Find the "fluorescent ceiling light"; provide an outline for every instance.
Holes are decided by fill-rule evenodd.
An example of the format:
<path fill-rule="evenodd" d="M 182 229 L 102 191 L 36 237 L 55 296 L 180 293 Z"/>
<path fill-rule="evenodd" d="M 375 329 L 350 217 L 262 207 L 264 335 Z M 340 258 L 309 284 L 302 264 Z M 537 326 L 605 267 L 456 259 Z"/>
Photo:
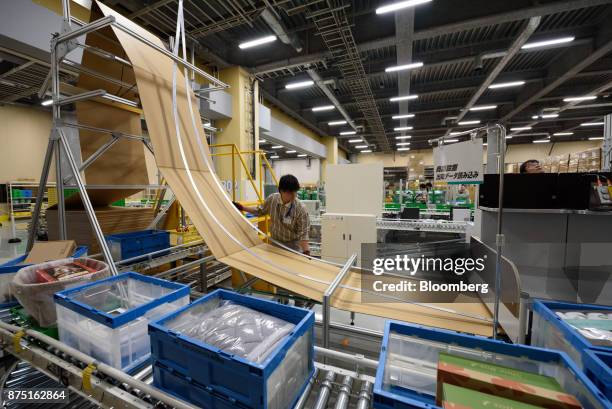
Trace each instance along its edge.
<path fill-rule="evenodd" d="M 575 37 L 573 36 L 567 36 L 569 37 L 565 37 L 554 39 L 541 41 L 529 43 L 524 44 L 521 48 L 524 49 L 529 49 L 542 47 L 559 44 L 566 43 L 574 41 Z"/>
<path fill-rule="evenodd" d="M 488 143 L 483 143 L 483 146 L 488 146 Z"/>
<path fill-rule="evenodd" d="M 567 136 L 572 135 L 575 133 L 571 132 L 559 132 L 552 134 L 555 136 Z"/>
<path fill-rule="evenodd" d="M 313 107 L 312 110 L 314 112 L 326 111 L 335 109 L 335 106 L 333 105 L 325 105 L 327 106 L 323 106 Z"/>
<path fill-rule="evenodd" d="M 53 100 L 51 99 L 47 99 L 49 100 L 42 101 L 41 104 L 43 106 L 48 106 L 53 104 Z"/>
<path fill-rule="evenodd" d="M 389 67 L 385 68 L 385 72 L 393 72 L 407 70 L 418 68 L 422 67 L 424 65 L 423 62 L 418 62 L 414 63 L 402 65 L 400 65 Z"/>
<path fill-rule="evenodd" d="M 272 42 L 273 42 L 278 38 L 274 35 L 269 35 L 271 36 L 266 36 L 258 39 L 252 40 L 239 44 L 239 48 L 241 49 L 245 49 L 255 47 L 264 44 Z"/>
<path fill-rule="evenodd" d="M 341 121 L 336 121 L 328 122 L 328 125 L 331 126 L 343 125 L 347 123 L 347 121 L 345 120 L 339 120 Z"/>
<path fill-rule="evenodd" d="M 414 128 L 411 126 L 407 126 L 403 127 L 398 127 L 394 128 L 394 131 L 402 131 L 411 130 Z"/>
<path fill-rule="evenodd" d="M 404 0 L 406 1 L 401 1 L 390 4 L 380 7 L 376 9 L 376 14 L 382 14 L 391 12 L 399 10 L 406 8 L 415 6 L 433 1 L 431 0 Z"/>
<path fill-rule="evenodd" d="M 511 139 L 514 137 L 510 135 L 511 136 L 506 136 L 505 139 Z"/>
<path fill-rule="evenodd" d="M 368 148 L 368 145 L 356 145 L 355 148 L 360 149 L 364 149 Z"/>
<path fill-rule="evenodd" d="M 457 139 L 445 139 L 444 142 L 448 143 L 452 143 L 460 141 Z"/>
<path fill-rule="evenodd" d="M 308 155 L 306 154 L 298 154 L 297 157 L 305 157 Z"/>
<path fill-rule="evenodd" d="M 450 135 L 453 136 L 464 134 L 466 133 L 464 132 L 450 132 Z"/>
<path fill-rule="evenodd" d="M 540 118 L 546 119 L 555 118 L 559 117 L 559 114 L 544 114 L 540 116 L 542 117 Z"/>
<path fill-rule="evenodd" d="M 540 140 L 534 140 L 533 143 L 548 143 L 552 142 L 548 139 L 544 139 Z"/>
<path fill-rule="evenodd" d="M 512 131 L 517 131 L 530 130 L 533 128 L 530 126 L 526 126 L 522 127 L 513 127 L 509 129 Z"/>
<path fill-rule="evenodd" d="M 397 148 L 397 151 L 408 151 L 412 148 L 406 147 L 400 147 L 402 148 Z"/>
<path fill-rule="evenodd" d="M 525 84 L 525 81 L 515 81 L 513 82 L 507 82 L 503 83 L 491 84 L 489 87 L 489 89 L 494 89 L 510 87 L 520 86 Z"/>
<path fill-rule="evenodd" d="M 588 122 L 586 123 L 582 123 L 581 126 L 600 126 L 604 125 L 604 122 Z"/>
<path fill-rule="evenodd" d="M 290 150 L 286 151 L 287 154 L 291 154 L 296 153 L 298 152 L 295 150 Z"/>
<path fill-rule="evenodd" d="M 351 139 L 347 142 L 352 143 L 360 143 L 364 141 L 361 139 Z"/>
<path fill-rule="evenodd" d="M 285 87 L 287 89 L 292 89 L 308 87 L 314 85 L 314 81 L 310 80 L 306 80 L 308 81 L 303 81 L 291 83 L 286 84 Z"/>
<path fill-rule="evenodd" d="M 593 100 L 597 98 L 597 96 L 580 96 L 578 97 L 568 97 L 563 99 L 564 102 L 583 101 L 588 100 Z"/>
<path fill-rule="evenodd" d="M 391 102 L 395 102 L 400 101 L 417 99 L 418 97 L 418 95 L 404 95 L 406 96 L 401 96 L 393 97 L 389 99 Z"/>
<path fill-rule="evenodd" d="M 392 116 L 392 119 L 401 119 L 412 118 L 416 115 L 414 114 L 406 114 L 402 115 L 398 115 Z"/>
<path fill-rule="evenodd" d="M 359 153 L 372 153 L 372 150 L 363 150 Z"/>
<path fill-rule="evenodd" d="M 534 115 L 533 117 L 532 115 L 532 119 L 536 120 L 540 118 L 538 115 Z"/>
<path fill-rule="evenodd" d="M 409 142 L 403 142 L 401 143 L 396 143 L 396 146 L 408 146 L 412 144 Z"/>
<path fill-rule="evenodd" d="M 268 142 L 264 139 L 259 139 L 258 143 L 259 142 L 261 144 Z"/>
<path fill-rule="evenodd" d="M 272 155 L 274 156 L 270 156 L 270 159 L 279 159 L 279 156 L 277 155 Z"/>
<path fill-rule="evenodd" d="M 340 132 L 340 135 L 355 135 L 356 133 L 356 131 L 343 131 L 345 132 Z"/>
<path fill-rule="evenodd" d="M 469 120 L 467 121 L 462 121 L 458 122 L 458 125 L 462 126 L 469 125 L 480 124 L 481 121 L 479 120 Z"/>
<path fill-rule="evenodd" d="M 605 138 L 603 137 L 590 137 L 587 139 L 592 140 L 602 140 Z"/>
<path fill-rule="evenodd" d="M 497 107 L 497 105 L 485 105 L 481 106 L 475 106 L 469 109 L 469 111 L 480 111 L 496 109 Z"/>
<path fill-rule="evenodd" d="M 279 149 L 284 147 L 281 145 L 275 145 L 277 146 L 273 146 L 270 148 L 275 149 Z"/>
<path fill-rule="evenodd" d="M 410 135 L 407 135 L 403 136 L 396 136 L 395 139 L 397 140 L 401 140 L 410 139 L 413 137 Z"/>

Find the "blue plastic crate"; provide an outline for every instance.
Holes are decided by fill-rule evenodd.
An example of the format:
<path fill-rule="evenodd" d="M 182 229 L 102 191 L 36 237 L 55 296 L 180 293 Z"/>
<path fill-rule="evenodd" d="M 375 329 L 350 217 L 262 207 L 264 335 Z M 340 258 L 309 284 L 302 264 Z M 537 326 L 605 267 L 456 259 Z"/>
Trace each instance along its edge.
<path fill-rule="evenodd" d="M 114 259 L 117 260 L 123 260 L 132 258 L 156 251 L 163 250 L 170 247 L 170 239 L 169 232 L 162 230 L 144 230 L 105 236 L 109 246 Z"/>
<path fill-rule="evenodd" d="M 565 322 L 555 314 L 555 311 L 573 311 L 584 310 L 589 311 L 606 310 L 612 313 L 612 307 L 608 306 L 585 304 L 578 304 L 553 301 L 535 300 L 533 304 L 532 345 L 540 347 L 555 349 L 565 352 L 575 361 L 582 370 L 584 367 L 584 357 L 586 350 L 590 349 L 598 351 L 608 352 L 612 353 L 612 347 L 597 346 L 592 344 L 570 325 Z"/>
<path fill-rule="evenodd" d="M 150 341 L 147 328 L 150 321 L 161 317 L 189 303 L 189 286 L 131 272 L 65 290 L 54 295 L 55 300 L 60 341 L 113 367 L 129 372 L 150 360 Z"/>
<path fill-rule="evenodd" d="M 223 290 L 217 290 L 185 307 L 149 325 L 152 356 L 154 364 L 169 369 L 195 385 L 200 385 L 216 396 L 222 396 L 230 402 L 237 402 L 245 407 L 257 409 L 282 409 L 293 406 L 306 386 L 314 370 L 313 358 L 314 354 L 314 315 L 312 311 L 280 304 Z M 168 325 L 184 313 L 204 311 L 210 310 L 222 300 L 229 300 L 257 311 L 282 319 L 295 325 L 293 331 L 282 340 L 261 364 L 255 363 L 169 329 Z M 174 383 L 166 383 L 167 377 L 155 378 L 156 384 L 165 389 L 172 390 Z M 180 388 L 176 393 L 189 400 L 190 396 L 182 393 Z M 289 385 L 288 371 L 295 375 Z"/>
<path fill-rule="evenodd" d="M 11 295 L 9 289 L 10 282 L 12 281 L 15 274 L 22 268 L 32 265 L 33 264 L 22 264 L 28 255 L 25 254 L 0 265 L 0 303 L 3 305 L 14 305 L 18 302 Z M 72 256 L 74 258 L 84 257 L 87 255 L 88 247 L 86 246 L 78 246 Z"/>
<path fill-rule="evenodd" d="M 606 397 L 612 402 L 612 352 L 605 352 L 590 350 L 585 352 L 584 367 L 584 371 L 587 375 Z"/>
<path fill-rule="evenodd" d="M 610 402 L 564 353 L 533 347 L 509 344 L 481 337 L 462 334 L 456 332 L 413 325 L 395 321 L 387 321 L 379 361 L 374 388 L 374 409 L 424 409 L 439 408 L 435 403 L 435 398 L 438 356 L 439 352 L 445 352 L 531 372 L 554 377 L 565 391 L 575 396 L 585 409 L 603 409 L 612 407 Z"/>

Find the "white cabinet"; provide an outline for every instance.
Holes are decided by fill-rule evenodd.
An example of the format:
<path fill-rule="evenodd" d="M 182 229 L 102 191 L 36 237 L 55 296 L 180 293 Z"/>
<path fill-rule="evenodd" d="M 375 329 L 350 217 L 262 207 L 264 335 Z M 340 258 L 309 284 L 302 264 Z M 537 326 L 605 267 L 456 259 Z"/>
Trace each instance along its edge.
<path fill-rule="evenodd" d="M 321 225 L 322 244 L 321 245 L 321 257 L 326 260 L 338 263 L 344 263 L 353 254 L 357 252 L 358 256 L 357 262 L 359 266 L 361 255 L 361 245 L 364 243 L 376 243 L 377 239 L 376 220 L 376 216 L 371 214 L 349 214 L 327 213 L 322 216 Z"/>
<path fill-rule="evenodd" d="M 363 164 L 333 165 L 327 165 L 325 180 L 326 210 L 331 213 L 354 214 L 371 214 L 379 216 L 383 207 L 383 196 L 384 192 L 383 179 L 383 164 L 381 163 Z"/>

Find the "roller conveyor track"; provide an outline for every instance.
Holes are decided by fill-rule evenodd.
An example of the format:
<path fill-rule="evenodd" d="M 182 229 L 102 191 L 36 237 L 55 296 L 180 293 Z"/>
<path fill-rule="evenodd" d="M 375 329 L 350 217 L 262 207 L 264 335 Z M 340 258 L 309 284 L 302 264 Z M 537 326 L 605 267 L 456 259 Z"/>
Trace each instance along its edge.
<path fill-rule="evenodd" d="M 471 223 L 460 221 L 435 220 L 431 219 L 405 219 L 383 218 L 377 218 L 377 230 L 411 231 L 435 232 L 450 233 L 465 233 Z M 312 226 L 321 226 L 321 216 L 310 216 L 310 222 Z"/>

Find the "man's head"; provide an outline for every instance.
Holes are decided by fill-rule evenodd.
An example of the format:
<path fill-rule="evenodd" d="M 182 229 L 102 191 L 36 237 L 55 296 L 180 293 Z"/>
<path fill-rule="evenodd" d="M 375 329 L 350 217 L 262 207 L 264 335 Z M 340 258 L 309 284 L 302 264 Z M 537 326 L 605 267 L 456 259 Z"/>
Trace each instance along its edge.
<path fill-rule="evenodd" d="M 279 181 L 279 192 L 281 196 L 283 203 L 287 203 L 293 201 L 297 196 L 297 192 L 300 188 L 299 182 L 297 178 L 292 175 L 288 174 L 281 177 Z"/>
<path fill-rule="evenodd" d="M 544 171 L 541 166 L 539 161 L 534 159 L 532 159 L 524 162 L 520 167 L 520 172 L 521 174 L 525 174 L 544 173 Z"/>

